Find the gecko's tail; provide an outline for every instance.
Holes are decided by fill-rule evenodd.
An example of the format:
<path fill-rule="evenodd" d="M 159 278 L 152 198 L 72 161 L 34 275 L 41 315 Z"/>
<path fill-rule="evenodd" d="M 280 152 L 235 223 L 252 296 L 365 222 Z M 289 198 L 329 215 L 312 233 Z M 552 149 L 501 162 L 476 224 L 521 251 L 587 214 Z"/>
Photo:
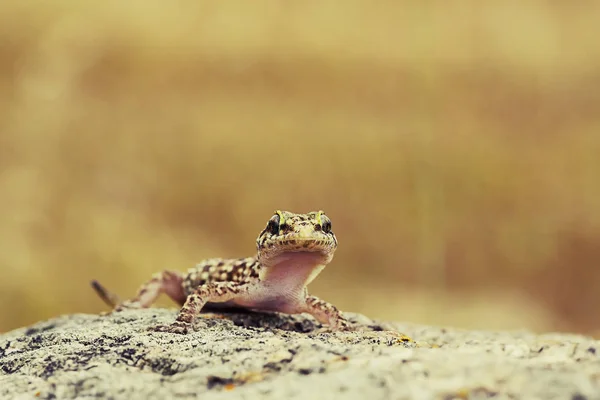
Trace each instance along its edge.
<path fill-rule="evenodd" d="M 119 297 L 109 291 L 104 287 L 96 280 L 92 280 L 91 285 L 100 298 L 109 306 L 114 307 L 121 302 Z"/>

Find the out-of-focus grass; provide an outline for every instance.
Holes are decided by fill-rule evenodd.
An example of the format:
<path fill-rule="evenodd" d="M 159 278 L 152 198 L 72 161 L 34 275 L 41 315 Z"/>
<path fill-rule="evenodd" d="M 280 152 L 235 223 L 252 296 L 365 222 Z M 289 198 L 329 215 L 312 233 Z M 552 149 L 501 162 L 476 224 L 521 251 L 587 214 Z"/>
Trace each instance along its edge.
<path fill-rule="evenodd" d="M 103 307 L 87 284 L 94 277 L 121 294 L 132 294 L 150 274 L 166 267 L 184 270 L 206 256 L 247 256 L 254 251 L 254 238 L 275 208 L 303 211 L 323 208 L 331 217 L 341 246 L 332 264 L 310 288 L 343 308 L 377 317 L 476 327 L 600 330 L 600 179 L 600 52 L 596 19 L 600 6 L 594 3 L 485 2 L 361 2 L 327 3 L 107 2 L 95 4 L 62 0 L 5 3 L 0 18 L 0 332 L 60 313 L 100 311 Z"/>

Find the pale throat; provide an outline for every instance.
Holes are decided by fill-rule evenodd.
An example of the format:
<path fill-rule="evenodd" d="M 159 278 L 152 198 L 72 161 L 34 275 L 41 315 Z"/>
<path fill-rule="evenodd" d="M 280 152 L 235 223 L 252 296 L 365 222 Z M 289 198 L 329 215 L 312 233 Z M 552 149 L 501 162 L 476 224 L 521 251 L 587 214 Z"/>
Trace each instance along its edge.
<path fill-rule="evenodd" d="M 303 288 L 316 278 L 331 259 L 327 256 L 320 252 L 284 252 L 265 263 L 261 279 L 266 284 L 276 286 L 279 291 L 289 291 Z"/>

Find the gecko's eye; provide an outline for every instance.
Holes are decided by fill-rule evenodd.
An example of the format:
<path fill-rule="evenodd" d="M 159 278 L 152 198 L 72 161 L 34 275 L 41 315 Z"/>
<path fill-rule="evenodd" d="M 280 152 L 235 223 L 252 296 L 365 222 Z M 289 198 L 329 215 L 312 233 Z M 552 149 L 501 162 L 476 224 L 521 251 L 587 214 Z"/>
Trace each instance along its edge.
<path fill-rule="evenodd" d="M 331 231 L 331 221 L 327 216 L 323 215 L 321 217 L 322 222 L 321 224 L 321 228 L 324 233 L 330 233 Z"/>
<path fill-rule="evenodd" d="M 280 218 L 279 214 L 275 214 L 268 222 L 267 226 L 267 230 L 272 234 L 275 235 L 279 234 L 280 230 Z"/>

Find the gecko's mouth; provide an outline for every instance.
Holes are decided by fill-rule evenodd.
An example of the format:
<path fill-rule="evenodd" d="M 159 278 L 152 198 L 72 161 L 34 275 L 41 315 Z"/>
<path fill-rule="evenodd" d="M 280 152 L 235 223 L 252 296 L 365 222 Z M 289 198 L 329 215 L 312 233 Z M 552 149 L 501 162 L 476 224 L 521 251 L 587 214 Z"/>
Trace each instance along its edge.
<path fill-rule="evenodd" d="M 321 269 L 331 261 L 334 254 L 316 250 L 317 251 L 286 251 L 265 255 L 259 258 L 260 262 L 263 264 L 280 271 L 287 271 L 284 275 L 290 274 L 291 273 L 296 274 L 303 270 L 307 276 L 310 275 L 315 268 L 321 267 Z"/>
<path fill-rule="evenodd" d="M 327 264 L 332 258 L 336 248 L 335 243 L 330 240 L 326 240 L 318 238 L 285 238 L 266 246 L 259 250 L 258 255 L 259 260 L 264 263 L 276 263 L 284 259 L 288 260 L 295 259 L 300 260 L 307 257 L 312 259 L 312 261 Z"/>
<path fill-rule="evenodd" d="M 288 247 L 296 249 L 299 251 L 305 250 L 306 251 L 318 251 L 321 249 L 325 250 L 333 245 L 332 241 L 325 239 L 325 240 L 314 238 L 290 238 L 288 239 L 284 239 L 279 241 L 275 246 Z"/>

